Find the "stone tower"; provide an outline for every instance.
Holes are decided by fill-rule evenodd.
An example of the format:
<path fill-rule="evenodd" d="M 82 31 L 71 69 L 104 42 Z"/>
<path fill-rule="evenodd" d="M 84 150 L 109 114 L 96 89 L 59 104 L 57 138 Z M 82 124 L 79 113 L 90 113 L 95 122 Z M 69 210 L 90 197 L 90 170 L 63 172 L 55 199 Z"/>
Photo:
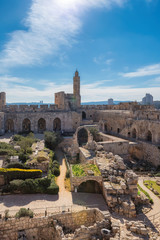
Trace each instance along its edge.
<path fill-rule="evenodd" d="M 1 92 L 0 95 L 0 110 L 4 109 L 3 108 L 6 104 L 6 93 L 5 92 Z"/>
<path fill-rule="evenodd" d="M 75 98 L 77 107 L 80 107 L 81 103 L 80 88 L 80 77 L 78 72 L 76 69 L 75 76 L 73 78 L 73 94 Z"/>

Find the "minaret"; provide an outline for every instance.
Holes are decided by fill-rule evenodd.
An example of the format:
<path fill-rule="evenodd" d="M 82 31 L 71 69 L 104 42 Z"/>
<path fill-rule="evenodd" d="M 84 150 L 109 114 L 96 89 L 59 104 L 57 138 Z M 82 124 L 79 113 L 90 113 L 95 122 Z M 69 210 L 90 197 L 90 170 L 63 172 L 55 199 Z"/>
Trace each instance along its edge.
<path fill-rule="evenodd" d="M 80 88 L 80 77 L 78 72 L 76 69 L 75 76 L 73 78 L 73 93 L 76 100 L 76 103 L 77 107 L 80 107 L 81 103 Z"/>

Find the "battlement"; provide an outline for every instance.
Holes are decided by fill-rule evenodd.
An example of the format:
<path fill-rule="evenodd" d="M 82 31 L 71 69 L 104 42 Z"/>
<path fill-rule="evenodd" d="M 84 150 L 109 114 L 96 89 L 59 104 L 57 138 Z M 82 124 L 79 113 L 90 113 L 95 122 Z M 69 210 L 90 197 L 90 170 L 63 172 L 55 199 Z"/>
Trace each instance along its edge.
<path fill-rule="evenodd" d="M 7 105 L 3 107 L 3 111 L 6 112 L 39 112 L 50 111 L 54 111 L 58 110 L 58 106 L 55 104 L 46 105 L 48 104 L 44 105 Z"/>

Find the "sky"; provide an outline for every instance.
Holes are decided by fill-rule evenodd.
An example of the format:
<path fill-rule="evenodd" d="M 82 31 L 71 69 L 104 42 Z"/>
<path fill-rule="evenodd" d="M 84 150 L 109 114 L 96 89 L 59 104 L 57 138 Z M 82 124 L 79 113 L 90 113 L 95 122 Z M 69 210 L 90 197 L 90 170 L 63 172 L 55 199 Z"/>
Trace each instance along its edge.
<path fill-rule="evenodd" d="M 64 91 L 71 94 L 73 90 L 72 86 L 74 73 L 77 68 L 81 79 L 81 94 L 82 102 L 101 101 L 107 101 L 109 97 L 119 101 L 140 101 L 146 93 L 152 94 L 155 100 L 160 100 L 160 0 L 26 0 L 0 0 L 0 92 L 7 92 L 7 103 L 18 102 L 37 102 L 41 100 L 47 103 L 54 103 L 54 92 Z"/>

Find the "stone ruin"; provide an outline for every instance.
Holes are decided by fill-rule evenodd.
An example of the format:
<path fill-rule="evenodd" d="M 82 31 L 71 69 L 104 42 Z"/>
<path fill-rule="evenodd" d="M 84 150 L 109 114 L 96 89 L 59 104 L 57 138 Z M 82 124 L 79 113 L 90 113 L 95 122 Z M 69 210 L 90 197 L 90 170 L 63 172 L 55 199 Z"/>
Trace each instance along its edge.
<path fill-rule="evenodd" d="M 103 193 L 108 206 L 114 211 L 120 214 L 124 215 L 128 217 L 135 217 L 136 213 L 134 201 L 137 197 L 138 188 L 137 190 L 138 176 L 131 170 L 127 170 L 123 160 L 120 156 L 116 155 L 115 156 L 111 153 L 101 152 L 97 151 L 96 158 L 96 163 L 98 166 L 101 172 L 103 179 Z"/>
<path fill-rule="evenodd" d="M 91 137 L 90 132 L 88 135 L 88 142 L 84 145 L 78 147 L 77 138 L 77 132 L 74 136 L 73 141 L 75 143 L 75 148 L 73 146 L 70 153 L 71 157 L 75 149 L 76 154 L 79 150 L 80 163 L 92 163 L 97 165 L 101 173 L 102 177 L 102 192 L 106 201 L 107 205 L 111 208 L 112 211 L 117 213 L 131 218 L 136 216 L 136 212 L 135 205 L 137 198 L 138 188 L 137 190 L 138 177 L 132 170 L 128 170 L 124 162 L 123 158 L 118 155 L 113 155 L 113 153 L 108 153 L 104 150 L 103 146 L 95 142 Z M 81 127 L 76 130 L 78 131 L 80 129 L 83 127 Z M 86 131 L 89 132 L 87 128 Z M 88 150 L 88 154 L 86 153 Z M 84 182 L 86 181 L 84 178 Z"/>
<path fill-rule="evenodd" d="M 7 221 L 0 220 L 0 239 L 5 240 L 12 239 L 10 240 L 25 239 L 31 239 L 40 240 L 44 239 L 55 240 L 80 240 L 84 239 L 89 240 L 89 239 L 93 240 L 98 239 L 120 239 L 120 226 L 118 222 L 112 222 L 110 214 L 107 210 L 103 213 L 97 209 L 88 209 L 77 212 L 73 212 L 69 213 L 67 212 L 59 214 L 55 214 L 51 216 L 47 217 L 35 218 L 30 218 L 26 217 L 19 219 L 11 219 Z M 104 228 L 108 233 L 106 237 L 104 234 Z M 22 238 L 22 234 L 24 238 Z"/>

